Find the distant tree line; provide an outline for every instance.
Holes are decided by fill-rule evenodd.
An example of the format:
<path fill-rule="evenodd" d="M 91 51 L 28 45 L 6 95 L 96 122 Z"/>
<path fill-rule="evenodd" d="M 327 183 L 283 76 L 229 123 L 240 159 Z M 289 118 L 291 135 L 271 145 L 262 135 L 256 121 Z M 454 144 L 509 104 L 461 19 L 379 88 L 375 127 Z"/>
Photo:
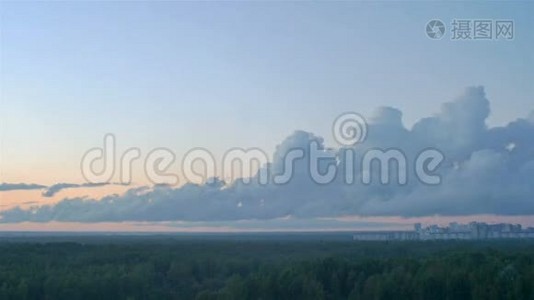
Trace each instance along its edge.
<path fill-rule="evenodd" d="M 497 299 L 534 299 L 534 244 L 512 245 L 461 243 L 388 243 L 292 242 L 268 241 L 200 241 L 158 242 L 101 243 L 0 243 L 0 299 L 257 299 Z"/>

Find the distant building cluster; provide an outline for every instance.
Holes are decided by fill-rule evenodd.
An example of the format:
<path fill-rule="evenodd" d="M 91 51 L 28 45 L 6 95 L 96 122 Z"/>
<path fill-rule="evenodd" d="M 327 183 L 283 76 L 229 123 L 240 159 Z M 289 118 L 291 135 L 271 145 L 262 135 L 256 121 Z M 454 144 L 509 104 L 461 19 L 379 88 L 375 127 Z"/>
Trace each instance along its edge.
<path fill-rule="evenodd" d="M 353 234 L 353 240 L 383 241 L 396 240 L 473 240 L 517 238 L 534 238 L 534 228 L 530 227 L 525 229 L 519 224 L 508 224 L 504 223 L 496 224 L 489 224 L 481 222 L 472 222 L 468 224 L 461 224 L 454 222 L 443 228 L 437 225 L 430 225 L 424 228 L 420 223 L 414 224 L 414 231 L 387 231 L 365 232 L 358 232 Z"/>

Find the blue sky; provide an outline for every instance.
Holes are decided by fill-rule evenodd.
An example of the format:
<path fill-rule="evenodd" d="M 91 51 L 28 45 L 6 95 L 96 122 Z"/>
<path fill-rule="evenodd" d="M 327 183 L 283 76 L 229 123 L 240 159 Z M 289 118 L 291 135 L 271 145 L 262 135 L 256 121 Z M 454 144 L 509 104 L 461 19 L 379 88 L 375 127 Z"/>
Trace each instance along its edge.
<path fill-rule="evenodd" d="M 147 2 L 1 2 L 1 76 L 2 182 L 23 182 L 45 184 L 82 181 L 79 170 L 80 159 L 85 151 L 100 144 L 105 133 L 115 133 L 121 148 L 135 146 L 147 151 L 155 147 L 168 147 L 180 154 L 194 147 L 205 147 L 217 154 L 233 147 L 258 147 L 271 153 L 282 140 L 297 129 L 307 130 L 325 138 L 326 145 L 335 145 L 330 133 L 331 122 L 342 112 L 355 111 L 370 117 L 377 106 L 392 106 L 402 111 L 404 124 L 409 128 L 420 119 L 438 113 L 442 103 L 452 100 L 468 86 L 483 86 L 493 109 L 486 122 L 491 126 L 505 125 L 519 117 L 525 117 L 533 108 L 534 80 L 534 4 L 526 2 L 402 2 Z M 515 39 L 511 41 L 450 41 L 450 27 L 452 19 L 512 19 L 515 23 Z M 434 18 L 443 20 L 448 27 L 447 36 L 441 40 L 431 40 L 425 34 L 425 23 Z"/>

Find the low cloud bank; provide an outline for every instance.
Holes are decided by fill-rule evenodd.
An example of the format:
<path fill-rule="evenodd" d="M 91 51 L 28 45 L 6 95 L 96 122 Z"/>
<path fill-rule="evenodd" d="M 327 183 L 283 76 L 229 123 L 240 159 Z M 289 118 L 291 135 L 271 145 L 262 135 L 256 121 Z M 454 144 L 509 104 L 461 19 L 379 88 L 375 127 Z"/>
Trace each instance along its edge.
<path fill-rule="evenodd" d="M 311 143 L 317 143 L 322 151 L 335 151 L 338 175 L 333 182 L 323 185 L 316 183 L 310 178 L 308 160 L 310 153 L 306 151 L 303 159 L 295 161 L 293 178 L 284 185 L 269 184 L 260 185 L 255 177 L 249 185 L 239 180 L 228 184 L 216 179 L 202 185 L 187 184 L 179 188 L 159 186 L 130 189 L 124 195 L 111 195 L 99 200 L 84 198 L 65 199 L 56 204 L 25 209 L 16 208 L 0 213 L 2 222 L 34 221 L 38 222 L 59 221 L 91 222 L 112 221 L 205 221 L 264 220 L 288 217 L 302 218 L 332 217 L 349 215 L 368 216 L 394 216 L 411 217 L 435 215 L 448 215 L 452 216 L 477 214 L 534 215 L 534 114 L 511 122 L 505 126 L 489 128 L 485 122 L 490 113 L 490 106 L 482 87 L 470 87 L 454 101 L 443 104 L 438 114 L 419 120 L 410 130 L 402 124 L 402 111 L 389 107 L 380 108 L 369 121 L 367 140 L 350 148 L 326 149 L 322 138 L 306 131 L 297 131 L 285 139 L 277 148 L 270 163 L 264 167 L 271 173 L 283 172 L 285 155 L 294 148 L 307 149 Z M 409 164 L 407 184 L 390 183 L 385 185 L 376 180 L 368 185 L 361 184 L 361 174 L 354 171 L 354 184 L 346 184 L 339 174 L 345 173 L 345 151 L 352 149 L 360 159 L 369 149 L 387 149 L 392 148 L 402 150 Z M 421 149 L 438 148 L 445 157 L 437 172 L 442 178 L 439 185 L 427 185 L 417 180 L 411 167 Z M 66 186 L 49 187 L 44 195 L 51 195 Z M 360 167 L 357 159 L 354 163 L 355 170 Z"/>

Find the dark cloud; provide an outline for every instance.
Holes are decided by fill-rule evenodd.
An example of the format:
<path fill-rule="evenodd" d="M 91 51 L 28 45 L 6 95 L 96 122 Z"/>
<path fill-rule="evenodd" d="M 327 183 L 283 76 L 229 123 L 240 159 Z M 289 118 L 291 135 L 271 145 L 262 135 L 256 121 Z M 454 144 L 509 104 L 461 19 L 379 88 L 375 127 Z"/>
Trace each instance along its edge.
<path fill-rule="evenodd" d="M 6 191 L 25 190 L 33 190 L 46 188 L 47 187 L 42 185 L 36 184 L 16 183 L 17 184 L 9 183 L 1 183 L 0 186 L 0 191 Z"/>
<path fill-rule="evenodd" d="M 131 189 L 122 195 L 112 195 L 99 200 L 84 198 L 65 199 L 56 204 L 26 209 L 17 208 L 0 213 L 3 222 L 35 221 L 76 221 L 87 222 L 110 221 L 172 221 L 221 222 L 239 220 L 267 220 L 290 217 L 297 218 L 335 217 L 345 215 L 376 216 L 404 216 L 495 214 L 504 215 L 534 215 L 534 121 L 533 114 L 500 127 L 489 128 L 485 122 L 490 113 L 489 104 L 482 87 L 472 87 L 454 101 L 444 104 L 436 115 L 421 119 L 410 130 L 402 124 L 402 111 L 387 107 L 381 108 L 369 120 L 367 141 L 351 148 L 327 149 L 322 138 L 306 131 L 297 131 L 284 140 L 276 149 L 271 162 L 266 167 L 268 172 L 275 174 L 283 173 L 286 154 L 293 148 L 305 149 L 304 158 L 294 162 L 294 174 L 290 181 L 283 185 L 272 184 L 260 185 L 256 176 L 249 185 L 237 180 L 229 184 L 213 179 L 206 185 L 187 184 L 179 188 L 164 186 Z M 369 149 L 385 149 L 394 148 L 404 152 L 408 162 L 408 182 L 403 185 L 393 182 L 384 186 L 375 179 L 369 186 L 361 183 L 361 173 L 354 172 L 355 182 L 349 186 L 343 181 L 345 154 L 348 150 L 356 152 L 355 171 L 361 168 L 360 160 Z M 445 158 L 438 171 L 442 179 L 440 185 L 426 185 L 417 180 L 411 167 L 420 151 L 429 147 L 440 149 Z M 330 163 L 338 164 L 337 176 L 333 182 L 325 185 L 317 184 L 311 179 L 308 166 L 310 153 L 306 150 L 311 143 L 316 143 L 321 151 L 335 154 L 337 158 L 323 161 L 319 167 L 324 172 Z"/>
<path fill-rule="evenodd" d="M 48 187 L 42 194 L 45 197 L 51 197 L 53 196 L 60 191 L 64 189 L 70 188 L 99 187 L 111 184 L 109 183 L 85 183 L 81 184 L 69 183 L 58 183 Z"/>
<path fill-rule="evenodd" d="M 0 191 L 7 191 L 30 190 L 43 190 L 42 196 L 47 197 L 51 197 L 59 192 L 64 189 L 75 188 L 84 188 L 99 187 L 109 185 L 128 185 L 130 184 L 113 183 L 109 183 L 84 183 L 80 184 L 74 183 L 59 183 L 48 186 L 38 184 L 16 183 L 17 184 L 9 183 L 0 183 Z"/>

